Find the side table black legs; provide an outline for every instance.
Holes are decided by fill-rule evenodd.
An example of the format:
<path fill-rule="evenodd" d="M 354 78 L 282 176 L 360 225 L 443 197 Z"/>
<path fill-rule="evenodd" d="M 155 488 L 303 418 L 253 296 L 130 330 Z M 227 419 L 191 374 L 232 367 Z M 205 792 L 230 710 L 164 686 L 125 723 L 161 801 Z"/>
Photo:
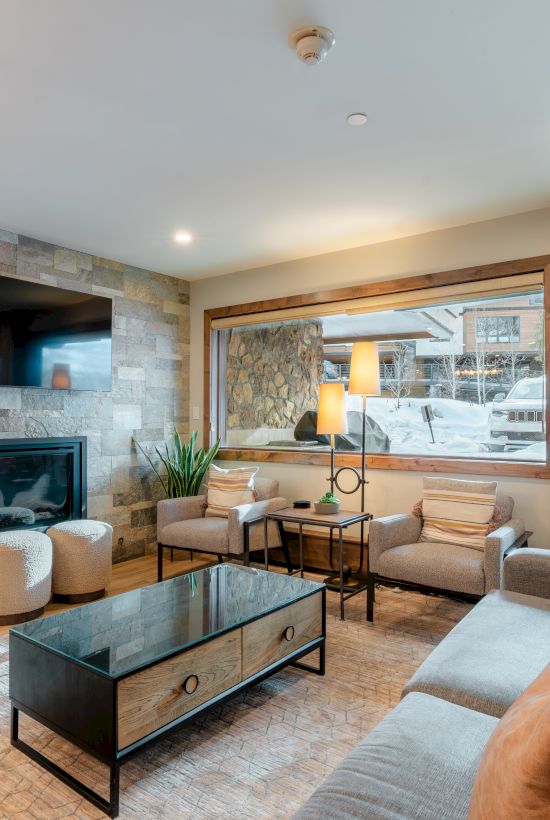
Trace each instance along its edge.
<path fill-rule="evenodd" d="M 280 527 L 285 523 L 291 523 L 297 526 L 298 530 L 300 557 L 300 567 L 303 575 L 303 525 L 310 525 L 328 528 L 332 544 L 334 530 L 338 530 L 338 576 L 334 578 L 335 583 L 327 588 L 337 591 L 340 597 L 340 619 L 345 620 L 345 601 L 350 598 L 364 591 L 367 585 L 366 579 L 362 577 L 351 586 L 346 584 L 344 577 L 343 532 L 348 527 L 357 524 L 361 524 L 361 537 L 360 548 L 362 556 L 365 547 L 364 540 L 364 522 L 372 519 L 372 514 L 365 512 L 341 511 L 337 514 L 327 515 L 321 515 L 311 511 L 311 509 L 300 509 L 290 507 L 266 513 L 266 525 L 268 520 L 277 521 Z"/>

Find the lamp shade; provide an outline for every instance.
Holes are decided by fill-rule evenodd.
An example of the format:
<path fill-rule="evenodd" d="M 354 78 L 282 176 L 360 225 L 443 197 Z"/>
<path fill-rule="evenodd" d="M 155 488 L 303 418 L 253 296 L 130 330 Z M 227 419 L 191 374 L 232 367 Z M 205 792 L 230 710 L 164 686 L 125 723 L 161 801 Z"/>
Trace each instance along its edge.
<path fill-rule="evenodd" d="M 317 425 L 317 434 L 342 434 L 348 432 L 344 385 L 341 383 L 326 383 L 320 385 Z"/>
<path fill-rule="evenodd" d="M 363 341 L 353 343 L 351 361 L 350 376 L 348 390 L 349 394 L 365 396 L 379 396 L 381 392 L 380 387 L 380 370 L 378 350 L 376 343 L 371 341 Z"/>

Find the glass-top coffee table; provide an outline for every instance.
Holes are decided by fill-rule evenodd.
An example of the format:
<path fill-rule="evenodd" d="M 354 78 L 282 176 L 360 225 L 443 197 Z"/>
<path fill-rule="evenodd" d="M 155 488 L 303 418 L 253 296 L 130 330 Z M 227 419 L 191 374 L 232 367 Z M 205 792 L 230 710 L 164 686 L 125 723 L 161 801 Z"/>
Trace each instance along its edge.
<path fill-rule="evenodd" d="M 119 814 L 119 765 L 147 744 L 233 694 L 291 664 L 324 675 L 326 626 L 324 585 L 309 580 L 225 563 L 13 627 L 10 631 L 10 695 L 12 710 L 11 740 L 14 745 L 114 818 Z M 103 797 L 19 738 L 19 710 L 28 715 L 110 766 L 109 799 Z M 319 648 L 319 667 L 302 664 L 299 659 Z"/>

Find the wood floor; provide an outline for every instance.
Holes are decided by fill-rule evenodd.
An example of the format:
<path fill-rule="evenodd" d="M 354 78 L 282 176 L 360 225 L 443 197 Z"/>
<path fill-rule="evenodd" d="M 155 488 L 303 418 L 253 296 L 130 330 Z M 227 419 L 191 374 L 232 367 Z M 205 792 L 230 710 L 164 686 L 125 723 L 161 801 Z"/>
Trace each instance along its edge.
<path fill-rule="evenodd" d="M 398 702 L 402 687 L 427 654 L 471 607 L 459 602 L 415 593 L 378 589 L 374 625 L 365 621 L 365 597 L 360 594 L 346 603 L 346 622 L 339 621 L 337 594 L 327 593 L 327 672 L 324 678 L 290 668 L 253 687 L 142 752 L 121 768 L 121 818 L 152 818 L 205 820 L 209 818 L 289 818 L 350 749 Z M 8 654 L 7 630 L 2 630 L 0 645 L 0 819 L 100 818 L 105 815 L 9 745 Z M 104 791 L 108 781 L 105 767 L 24 716 L 21 725 L 22 736 L 96 789 Z M 150 556 L 115 566 L 109 594 L 115 594 L 156 581 L 156 557 Z M 188 562 L 167 562 L 166 576 L 192 567 Z"/>

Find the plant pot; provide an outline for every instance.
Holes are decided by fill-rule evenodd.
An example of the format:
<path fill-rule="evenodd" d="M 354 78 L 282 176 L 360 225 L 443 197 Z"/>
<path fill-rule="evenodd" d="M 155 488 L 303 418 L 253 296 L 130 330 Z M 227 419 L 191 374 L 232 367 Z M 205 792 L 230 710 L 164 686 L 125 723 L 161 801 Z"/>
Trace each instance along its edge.
<path fill-rule="evenodd" d="M 340 510 L 340 503 L 333 503 L 315 502 L 315 513 L 322 515 L 330 515 L 338 513 Z"/>

